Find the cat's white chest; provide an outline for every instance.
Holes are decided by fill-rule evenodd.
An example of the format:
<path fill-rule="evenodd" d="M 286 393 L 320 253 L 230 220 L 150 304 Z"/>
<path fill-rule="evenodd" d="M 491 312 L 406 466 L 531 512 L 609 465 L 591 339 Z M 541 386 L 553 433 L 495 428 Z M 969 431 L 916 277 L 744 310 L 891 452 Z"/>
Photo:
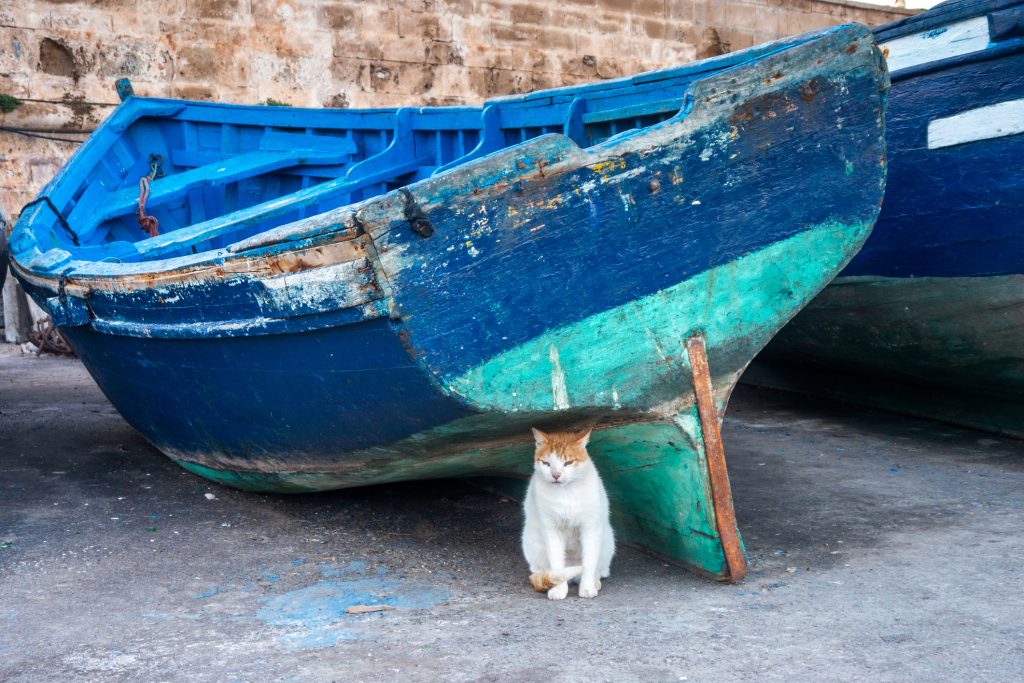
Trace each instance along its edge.
<path fill-rule="evenodd" d="M 585 510 L 584 502 L 577 496 L 559 496 L 560 500 L 556 500 L 551 507 L 550 512 L 559 526 L 574 527 L 579 525 L 584 516 Z"/>
<path fill-rule="evenodd" d="M 592 493 L 581 481 L 578 486 L 553 487 L 548 484 L 548 489 L 541 494 L 543 501 L 542 508 L 545 514 L 555 526 L 563 528 L 577 528 L 588 518 L 594 515 L 594 502 Z"/>

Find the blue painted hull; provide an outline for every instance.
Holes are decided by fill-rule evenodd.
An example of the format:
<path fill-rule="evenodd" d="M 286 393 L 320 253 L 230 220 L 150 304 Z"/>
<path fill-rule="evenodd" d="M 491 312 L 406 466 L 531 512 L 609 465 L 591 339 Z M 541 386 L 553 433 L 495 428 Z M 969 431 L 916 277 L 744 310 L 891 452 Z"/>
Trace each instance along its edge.
<path fill-rule="evenodd" d="M 733 383 L 754 354 L 860 247 L 877 213 L 885 178 L 882 126 L 887 79 L 868 31 L 849 26 L 680 69 L 603 84 L 496 101 L 479 110 L 460 108 L 448 119 L 431 110 L 333 114 L 267 111 L 273 134 L 261 134 L 260 112 L 225 108 L 219 137 L 201 132 L 214 115 L 200 105 L 128 100 L 124 114 L 85 147 L 46 191 L 55 200 L 24 212 L 14 239 L 15 271 L 33 297 L 49 310 L 106 395 L 131 424 L 167 455 L 207 476 L 254 489 L 311 490 L 421 477 L 522 472 L 501 450 L 511 444 L 518 459 L 533 425 L 626 424 L 659 421 L 693 403 L 693 386 L 681 340 L 705 334 L 718 398 L 723 409 Z M 139 143 L 105 196 L 85 181 L 94 163 L 117 168 L 123 131 L 156 136 L 172 163 L 167 181 L 154 180 L 154 213 L 168 232 L 141 240 L 128 207 L 147 147 Z M 305 128 L 314 164 L 276 148 L 292 128 Z M 377 124 L 396 127 L 374 148 L 351 130 Z M 261 150 L 247 156 L 236 148 L 247 138 Z M 403 154 L 430 161 L 409 172 Z"/>
<path fill-rule="evenodd" d="M 471 412 L 456 401 L 437 392 L 401 343 L 391 322 L 379 319 L 360 323 L 296 333 L 234 337 L 211 340 L 146 338 L 98 333 L 86 327 L 67 328 L 65 332 L 101 388 L 128 421 L 163 451 L 188 460 L 189 455 L 216 452 L 224 462 L 279 458 L 285 468 L 298 469 L 308 461 L 322 463 L 325 457 L 387 445 L 429 428 L 468 416 Z M 369 419 L 365 406 L 388 416 L 386 420 Z"/>
<path fill-rule="evenodd" d="M 761 357 L 774 367 L 758 374 L 762 383 L 834 395 L 1024 438 L 1024 287 L 1024 176 L 1017 163 L 1024 158 L 1024 5 L 1017 0 L 989 2 L 950 2 L 910 19 L 875 30 L 878 40 L 889 53 L 892 83 L 887 112 L 888 184 L 883 207 L 871 238 L 835 281 L 777 337 Z"/>

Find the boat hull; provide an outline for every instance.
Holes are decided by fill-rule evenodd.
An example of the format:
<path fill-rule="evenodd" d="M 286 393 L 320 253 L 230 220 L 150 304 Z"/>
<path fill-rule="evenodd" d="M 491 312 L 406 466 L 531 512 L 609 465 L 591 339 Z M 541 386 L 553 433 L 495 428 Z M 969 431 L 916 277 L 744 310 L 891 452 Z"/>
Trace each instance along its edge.
<path fill-rule="evenodd" d="M 401 343 L 400 330 L 388 321 L 368 321 L 357 325 L 293 334 L 209 339 L 202 342 L 100 334 L 85 327 L 67 328 L 69 339 L 102 389 L 131 425 L 184 468 L 217 483 L 253 491 L 294 493 L 455 476 L 526 478 L 532 470 L 530 426 L 554 429 L 598 425 L 588 448 L 606 483 L 620 538 L 716 577 L 730 576 L 709 499 L 702 427 L 693 395 L 679 390 L 687 385 L 690 361 L 680 342 L 692 331 L 692 320 L 710 309 L 723 314 L 702 329 L 709 342 L 716 402 L 723 413 L 735 381 L 770 329 L 810 298 L 837 265 L 851 257 L 871 229 L 868 223 L 857 226 L 828 225 L 815 228 L 688 280 L 673 289 L 578 321 L 519 350 L 523 358 L 541 356 L 525 367 L 503 358 L 500 369 L 524 380 L 533 368 L 549 386 L 553 369 L 547 349 L 559 347 L 570 382 L 595 378 L 572 360 L 609 347 L 637 350 L 658 345 L 676 356 L 661 360 L 675 375 L 667 390 L 676 398 L 660 414 L 609 405 L 534 411 L 469 410 L 432 387 Z M 514 384 L 491 383 L 496 403 L 517 390 Z M 366 401 L 390 417 L 385 421 L 368 419 Z M 608 325 L 615 320 L 645 321 L 628 329 Z"/>
<path fill-rule="evenodd" d="M 869 32 L 861 26 L 828 30 L 798 48 L 756 52 L 757 60 L 694 80 L 677 115 L 583 149 L 565 135 L 544 135 L 384 195 L 240 240 L 211 257 L 187 256 L 153 265 L 91 263 L 52 273 L 43 268 L 66 257 L 30 252 L 31 235 L 23 235 L 15 271 L 33 297 L 45 305 L 114 406 L 156 447 L 193 472 L 227 485 L 262 491 L 299 492 L 451 476 L 524 477 L 532 469 L 530 426 L 549 429 L 595 428 L 590 449 L 605 478 L 620 538 L 716 576 L 739 578 L 725 539 L 738 541 L 723 464 L 715 455 L 719 420 L 735 382 L 755 353 L 850 260 L 863 244 L 877 215 L 885 180 L 883 127 L 887 74 Z"/>
<path fill-rule="evenodd" d="M 193 339 L 168 339 L 101 333 L 88 326 L 65 327 L 64 333 L 103 391 L 123 416 L 154 445 L 180 463 L 226 484 L 267 491 L 318 491 L 405 480 L 476 474 L 522 474 L 530 471 L 530 426 L 673 422 L 676 412 L 694 407 L 688 361 L 680 343 L 699 329 L 707 337 L 709 359 L 722 407 L 735 380 L 775 326 L 812 297 L 837 264 L 849 258 L 871 229 L 865 225 L 825 224 L 690 278 L 675 286 L 550 331 L 498 355 L 470 374 L 478 389 L 473 406 L 439 389 L 403 342 L 403 327 L 385 318 L 297 333 Z M 592 385 L 604 384 L 606 403 L 587 402 L 554 410 L 551 349 L 556 347 L 569 403 Z M 499 406 L 533 387 L 548 405 L 509 410 Z M 640 409 L 630 391 L 641 382 L 663 407 L 656 412 Z M 648 363 L 664 366 L 663 377 L 651 382 Z M 512 443 L 516 457 L 506 462 L 501 453 Z M 705 320 L 707 310 L 721 314 Z"/>
<path fill-rule="evenodd" d="M 1000 32 L 1001 19 L 1024 17 L 1024 3 L 1003 1 L 994 3 L 950 3 L 893 27 L 876 30 L 894 70 L 887 115 L 889 178 L 884 205 L 871 238 L 838 278 L 770 343 L 748 376 L 749 381 L 837 397 L 1024 438 L 1024 271 L 1024 178 L 1016 161 L 1024 157 L 1024 36 Z"/>

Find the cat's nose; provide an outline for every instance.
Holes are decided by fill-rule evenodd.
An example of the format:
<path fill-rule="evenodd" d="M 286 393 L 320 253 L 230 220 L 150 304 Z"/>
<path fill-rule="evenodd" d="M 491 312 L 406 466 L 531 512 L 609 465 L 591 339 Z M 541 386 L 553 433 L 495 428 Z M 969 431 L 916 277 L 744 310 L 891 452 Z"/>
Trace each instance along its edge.
<path fill-rule="evenodd" d="M 560 478 L 561 474 L 562 473 L 558 473 L 552 472 L 552 475 L 553 479 L 557 481 Z"/>

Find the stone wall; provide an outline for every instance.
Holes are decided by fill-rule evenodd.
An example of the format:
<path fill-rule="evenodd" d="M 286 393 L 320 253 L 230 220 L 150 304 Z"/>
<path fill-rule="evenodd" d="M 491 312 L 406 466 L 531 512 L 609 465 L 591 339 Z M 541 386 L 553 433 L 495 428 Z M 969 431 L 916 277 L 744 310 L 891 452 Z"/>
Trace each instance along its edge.
<path fill-rule="evenodd" d="M 59 140 L 30 137 L 0 130 L 0 206 L 11 217 L 54 175 L 81 138 L 109 113 L 117 101 L 112 84 L 120 77 L 130 77 L 139 95 L 254 103 L 274 100 L 299 106 L 358 107 L 419 103 L 433 105 L 479 102 L 492 96 L 607 78 L 677 64 L 820 27 L 856 20 L 874 25 L 902 18 L 908 11 L 824 0 L 391 0 L 0 0 L 0 92 L 23 100 L 21 106 L 3 116 L 3 126 L 27 129 Z"/>

